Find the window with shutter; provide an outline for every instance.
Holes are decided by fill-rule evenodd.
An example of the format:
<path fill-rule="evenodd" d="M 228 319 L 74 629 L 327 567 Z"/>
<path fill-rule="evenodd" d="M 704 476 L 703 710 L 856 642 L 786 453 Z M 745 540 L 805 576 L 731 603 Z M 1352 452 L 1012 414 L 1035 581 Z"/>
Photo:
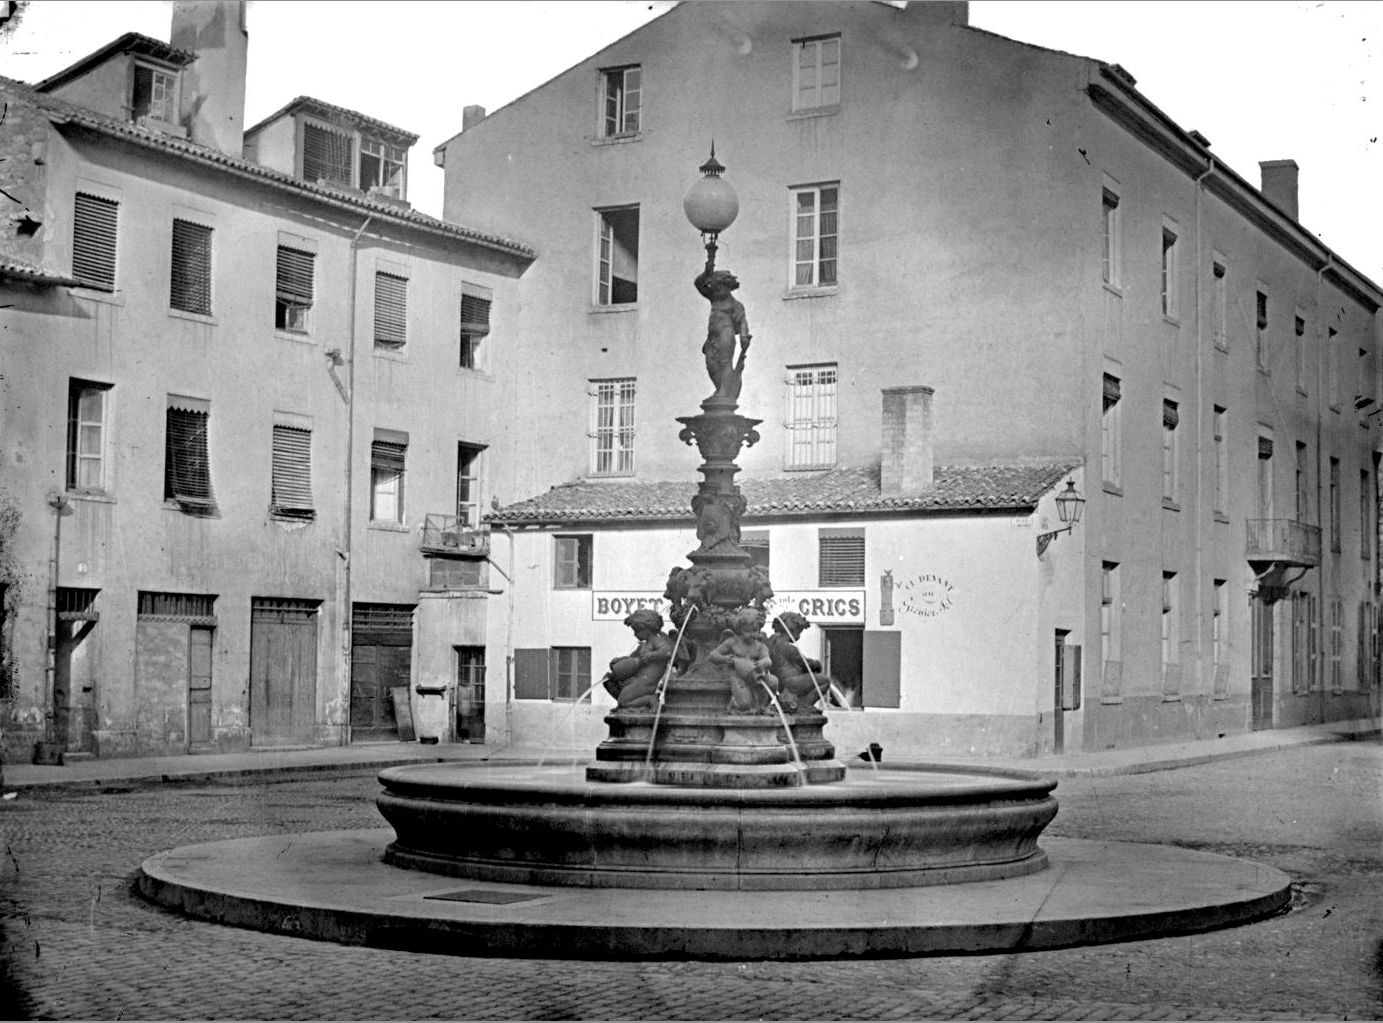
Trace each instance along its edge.
<path fill-rule="evenodd" d="M 105 443 L 107 408 L 107 396 L 110 386 L 73 379 L 69 384 L 66 487 L 69 491 L 92 493 L 105 492 Z"/>
<path fill-rule="evenodd" d="M 603 102 L 602 135 L 606 137 L 639 133 L 641 123 L 641 68 L 636 65 L 627 67 L 605 70 L 601 71 Z"/>
<path fill-rule="evenodd" d="M 488 294 L 481 294 L 468 288 L 462 294 L 460 321 L 460 355 L 459 364 L 462 369 L 480 369 L 479 352 L 480 343 L 490 333 L 491 299 Z"/>
<path fill-rule="evenodd" d="M 276 517 L 311 520 L 315 518 L 311 484 L 311 430 L 275 424 L 273 428 L 271 512 Z"/>
<path fill-rule="evenodd" d="M 352 177 L 354 145 L 354 137 L 319 125 L 303 122 L 302 129 L 303 160 L 302 178 L 308 182 L 349 187 L 353 185 Z"/>
<path fill-rule="evenodd" d="M 396 350 L 402 348 L 407 338 L 407 278 L 380 271 L 375 274 L 375 288 L 374 341 L 377 347 Z"/>
<path fill-rule="evenodd" d="M 555 565 L 554 588 L 561 589 L 591 589 L 592 539 L 590 535 L 555 536 Z"/>
<path fill-rule="evenodd" d="M 312 253 L 280 245 L 277 250 L 275 319 L 275 328 L 287 331 L 305 333 L 308 329 L 308 313 L 313 303 L 315 263 L 315 257 Z"/>
<path fill-rule="evenodd" d="M 407 444 L 389 440 L 382 440 L 377 436 L 372 445 L 371 460 L 371 521 L 380 522 L 402 523 L 404 519 L 404 482 Z"/>
<path fill-rule="evenodd" d="M 73 249 L 73 276 L 87 286 L 108 291 L 114 291 L 117 255 L 118 202 L 79 192 L 74 196 Z"/>
<path fill-rule="evenodd" d="M 865 573 L 865 538 L 862 530 L 824 530 L 819 531 L 819 586 L 823 588 L 832 587 L 858 587 L 864 585 Z"/>
<path fill-rule="evenodd" d="M 591 687 L 590 676 L 590 666 L 591 652 L 589 647 L 554 647 L 551 652 L 552 656 L 550 675 L 553 685 L 553 699 L 566 701 L 589 700 Z"/>
<path fill-rule="evenodd" d="M 174 219 L 172 232 L 170 305 L 173 309 L 204 315 L 211 315 L 212 227 L 180 219 Z"/>
<path fill-rule="evenodd" d="M 169 396 L 166 425 L 165 488 L 164 499 L 176 502 L 186 513 L 207 514 L 215 511 L 216 504 L 210 476 L 208 439 L 209 403 L 201 400 Z"/>

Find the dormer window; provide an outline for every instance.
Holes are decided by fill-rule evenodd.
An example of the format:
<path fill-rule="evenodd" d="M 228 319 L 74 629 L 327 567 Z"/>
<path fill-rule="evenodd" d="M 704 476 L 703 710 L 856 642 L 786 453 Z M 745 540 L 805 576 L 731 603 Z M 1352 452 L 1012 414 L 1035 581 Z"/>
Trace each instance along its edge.
<path fill-rule="evenodd" d="M 302 124 L 302 178 L 309 182 L 356 189 L 397 199 L 406 199 L 406 148 L 350 129 L 304 120 Z"/>
<path fill-rule="evenodd" d="M 405 195 L 405 180 L 406 152 L 402 147 L 391 145 L 379 140 L 361 136 L 360 141 L 359 178 L 359 189 L 368 192 L 375 191 L 394 198 L 402 199 Z"/>
<path fill-rule="evenodd" d="M 176 78 L 174 74 L 137 62 L 134 69 L 131 103 L 131 118 L 137 122 L 147 119 L 170 123 L 175 122 L 175 96 Z"/>
<path fill-rule="evenodd" d="M 310 122 L 302 122 L 302 178 L 308 182 L 349 187 L 353 185 L 352 174 L 354 139 L 352 135 Z"/>

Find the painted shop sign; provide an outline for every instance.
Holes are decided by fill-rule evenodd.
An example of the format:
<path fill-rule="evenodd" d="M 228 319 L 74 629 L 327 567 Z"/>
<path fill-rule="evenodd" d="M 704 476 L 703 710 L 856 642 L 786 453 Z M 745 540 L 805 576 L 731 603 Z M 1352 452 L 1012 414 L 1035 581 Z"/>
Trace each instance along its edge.
<path fill-rule="evenodd" d="M 797 590 L 778 592 L 768 606 L 771 612 L 796 611 L 814 623 L 829 624 L 859 624 L 865 622 L 865 589 L 825 589 L 821 590 Z M 666 619 L 669 612 L 669 603 L 658 591 L 592 591 L 592 619 L 596 621 L 621 621 L 635 610 L 645 608 L 657 611 Z"/>
<path fill-rule="evenodd" d="M 898 594 L 894 597 L 901 611 L 915 615 L 928 618 L 937 616 L 952 608 L 954 587 L 951 582 L 933 573 L 928 573 L 898 581 L 893 585 Z"/>

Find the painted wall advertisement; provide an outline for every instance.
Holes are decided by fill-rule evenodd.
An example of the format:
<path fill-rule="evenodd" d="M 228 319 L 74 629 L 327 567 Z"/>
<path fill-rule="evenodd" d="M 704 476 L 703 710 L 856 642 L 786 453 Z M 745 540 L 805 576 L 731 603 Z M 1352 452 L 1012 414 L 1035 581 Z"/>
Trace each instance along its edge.
<path fill-rule="evenodd" d="M 814 624 L 830 625 L 863 624 L 866 616 L 865 589 L 829 589 L 779 591 L 768 605 L 769 612 L 797 611 Z M 592 619 L 596 621 L 621 621 L 632 612 L 641 608 L 656 610 L 667 619 L 670 604 L 660 593 L 653 591 L 592 591 Z"/>

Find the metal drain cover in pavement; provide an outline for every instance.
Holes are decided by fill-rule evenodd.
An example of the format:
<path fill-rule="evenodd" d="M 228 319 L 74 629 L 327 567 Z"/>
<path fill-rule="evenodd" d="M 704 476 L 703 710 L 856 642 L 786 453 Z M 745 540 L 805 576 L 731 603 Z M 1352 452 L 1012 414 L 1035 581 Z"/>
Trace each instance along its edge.
<path fill-rule="evenodd" d="M 444 894 L 426 895 L 425 899 L 502 905 L 538 899 L 544 897 L 540 895 L 515 893 L 474 889 L 465 889 Z"/>

